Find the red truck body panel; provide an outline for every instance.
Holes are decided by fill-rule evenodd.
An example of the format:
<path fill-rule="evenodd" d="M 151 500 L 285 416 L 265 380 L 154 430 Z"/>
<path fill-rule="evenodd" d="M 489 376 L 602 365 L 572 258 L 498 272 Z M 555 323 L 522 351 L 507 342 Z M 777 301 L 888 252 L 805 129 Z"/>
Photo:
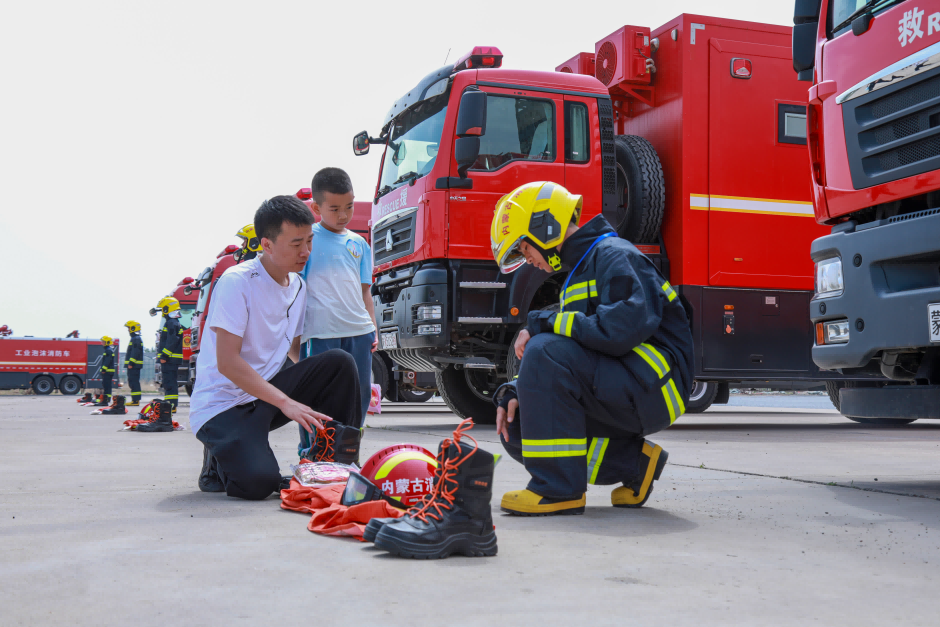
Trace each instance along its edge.
<path fill-rule="evenodd" d="M 63 378 L 70 376 L 79 378 L 83 387 L 101 387 L 100 369 L 103 346 L 100 340 L 64 338 L 0 337 L 0 389 L 24 389 L 30 387 L 34 379 L 40 376 L 47 376 L 52 379 L 57 389 Z M 117 339 L 114 343 L 115 351 L 115 364 L 120 363 L 120 346 Z M 119 376 L 113 383 L 115 387 L 120 386 Z"/>

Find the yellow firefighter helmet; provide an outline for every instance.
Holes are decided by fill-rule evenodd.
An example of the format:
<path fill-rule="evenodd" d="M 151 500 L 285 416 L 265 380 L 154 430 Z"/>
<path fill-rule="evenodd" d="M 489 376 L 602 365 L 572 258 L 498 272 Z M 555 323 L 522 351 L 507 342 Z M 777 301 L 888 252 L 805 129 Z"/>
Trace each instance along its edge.
<path fill-rule="evenodd" d="M 180 310 L 180 304 L 178 300 L 173 297 L 168 296 L 164 297 L 158 302 L 157 309 L 161 310 L 164 314 Z"/>
<path fill-rule="evenodd" d="M 491 231 L 491 242 L 494 258 L 504 273 L 510 273 L 526 262 L 519 246 L 523 240 L 541 250 L 548 263 L 557 271 L 561 269 L 561 260 L 556 246 L 562 243 L 569 224 L 578 224 L 582 208 L 582 196 L 572 194 L 562 186 L 552 182 L 532 182 L 523 185 L 501 198 L 496 206 Z"/>
<path fill-rule="evenodd" d="M 260 242 L 260 238 L 257 237 L 254 224 L 250 223 L 239 229 L 235 235 L 243 239 L 242 247 L 233 254 L 237 262 L 255 257 L 262 249 Z"/>
<path fill-rule="evenodd" d="M 110 336 L 103 336 L 102 335 L 101 340 L 104 345 L 105 346 L 109 346 L 112 344 L 113 340 Z"/>
<path fill-rule="evenodd" d="M 141 331 L 141 325 L 138 321 L 130 320 L 123 325 L 128 329 L 129 333 L 133 333 Z"/>

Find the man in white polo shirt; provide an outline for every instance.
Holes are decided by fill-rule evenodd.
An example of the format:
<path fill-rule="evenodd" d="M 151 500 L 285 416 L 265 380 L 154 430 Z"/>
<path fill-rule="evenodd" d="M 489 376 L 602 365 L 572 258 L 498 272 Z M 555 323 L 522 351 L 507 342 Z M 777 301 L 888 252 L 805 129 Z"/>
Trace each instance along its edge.
<path fill-rule="evenodd" d="M 216 283 L 207 320 L 208 331 L 202 336 L 196 384 L 191 401 L 190 427 L 205 447 L 203 466 L 199 479 L 200 490 L 248 499 L 264 499 L 283 485 L 278 464 L 268 441 L 268 432 L 293 421 L 309 432 L 320 460 L 350 462 L 358 460 L 360 432 L 357 427 L 361 416 L 358 373 L 352 356 L 337 349 L 300 361 L 299 354 L 306 305 L 304 280 L 296 273 L 302 271 L 310 254 L 313 217 L 309 209 L 294 196 L 278 196 L 264 202 L 255 214 L 254 223 L 263 251 L 260 256 L 228 269 Z M 283 368 L 288 357 L 294 364 Z"/>

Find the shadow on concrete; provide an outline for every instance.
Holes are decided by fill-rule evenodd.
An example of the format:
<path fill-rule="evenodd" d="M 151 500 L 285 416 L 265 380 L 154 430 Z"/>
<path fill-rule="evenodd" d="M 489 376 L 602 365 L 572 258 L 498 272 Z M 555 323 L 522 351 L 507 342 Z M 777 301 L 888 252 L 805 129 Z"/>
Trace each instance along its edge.
<path fill-rule="evenodd" d="M 847 505 L 883 515 L 876 520 L 858 520 L 859 524 L 869 524 L 873 521 L 880 525 L 896 523 L 900 520 L 921 523 L 927 528 L 940 533 L 940 499 L 940 481 L 913 481 L 891 481 L 860 484 L 857 480 L 854 486 L 864 488 L 868 487 L 900 493 L 898 494 L 887 494 L 854 489 L 847 489 L 834 486 L 828 487 L 834 499 Z M 912 498 L 900 494 L 917 495 L 923 495 L 929 498 Z"/>
<path fill-rule="evenodd" d="M 861 439 L 921 442 L 940 439 L 940 424 L 926 422 L 907 425 L 873 425 L 856 423 L 847 420 L 843 422 L 810 424 L 806 423 L 743 423 L 739 422 L 717 423 L 676 423 L 659 436 L 666 438 L 686 435 L 696 440 L 757 442 L 776 441 L 786 438 L 792 441 L 810 441 L 824 437 L 826 442 L 857 442 Z"/>
<path fill-rule="evenodd" d="M 272 512 L 272 502 L 278 499 L 275 493 L 265 499 L 258 501 L 250 501 L 228 497 L 225 493 L 205 493 L 197 490 L 167 497 L 155 503 L 154 510 L 163 513 L 176 513 L 187 516 L 197 514 L 202 518 L 227 518 L 254 515 L 260 512 Z"/>
<path fill-rule="evenodd" d="M 575 534 L 582 534 L 618 538 L 632 538 L 688 532 L 697 528 L 698 524 L 664 510 L 651 507 L 633 509 L 604 506 L 598 507 L 589 505 L 582 516 L 520 517 L 496 511 L 499 506 L 494 507 L 494 520 L 498 527 L 504 528 L 508 531 Z"/>

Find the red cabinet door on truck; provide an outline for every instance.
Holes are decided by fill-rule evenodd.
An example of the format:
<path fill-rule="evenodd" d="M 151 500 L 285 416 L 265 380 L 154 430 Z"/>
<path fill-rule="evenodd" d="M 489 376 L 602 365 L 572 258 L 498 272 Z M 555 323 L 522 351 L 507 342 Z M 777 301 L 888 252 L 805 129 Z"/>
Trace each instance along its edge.
<path fill-rule="evenodd" d="M 792 56 L 790 48 L 725 40 L 711 39 L 709 43 L 709 187 L 707 195 L 693 194 L 692 209 L 709 209 L 709 285 L 718 286 L 797 290 L 812 290 L 813 264 L 809 256 L 811 242 L 826 231 L 815 223 L 811 195 L 810 171 L 805 143 L 805 111 L 807 85 L 797 80 L 792 68 Z"/>
<path fill-rule="evenodd" d="M 524 183 L 541 180 L 565 183 L 563 144 L 564 101 L 561 94 L 487 86 L 482 90 L 488 93 L 485 135 L 481 139 L 480 156 L 468 174 L 473 180 L 473 189 L 451 189 L 448 194 L 449 242 L 449 258 L 491 260 L 490 227 L 496 204 L 501 197 Z M 452 175 L 456 176 L 456 164 L 452 165 Z"/>

